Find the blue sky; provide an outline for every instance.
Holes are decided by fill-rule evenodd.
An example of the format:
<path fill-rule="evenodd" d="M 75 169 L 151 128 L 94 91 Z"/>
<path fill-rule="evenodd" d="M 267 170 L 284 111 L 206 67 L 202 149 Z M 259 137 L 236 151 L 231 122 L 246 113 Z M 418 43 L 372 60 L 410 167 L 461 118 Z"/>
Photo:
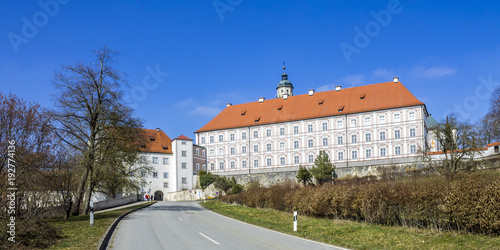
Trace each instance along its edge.
<path fill-rule="evenodd" d="M 53 74 L 65 65 L 94 60 L 92 51 L 105 45 L 120 52 L 116 68 L 126 73 L 129 86 L 124 92 L 135 108 L 135 114 L 144 120 L 147 128 L 161 127 L 171 138 L 182 134 L 194 138 L 193 132 L 203 126 L 230 103 L 236 104 L 255 101 L 260 97 L 273 98 L 282 72 L 282 62 L 286 62 L 289 79 L 295 86 L 294 94 L 304 94 L 309 89 L 328 90 L 337 85 L 350 87 L 389 81 L 395 76 L 418 98 L 425 103 L 430 113 L 439 121 L 450 111 L 458 112 L 464 120 L 476 121 L 488 111 L 490 94 L 495 86 L 500 86 L 500 1 L 423 1 L 415 0 L 385 1 L 267 1 L 253 0 L 155 1 L 95 1 L 55 0 L 28 1 L 21 0 L 0 2 L 0 91 L 14 94 L 28 101 L 36 102 L 45 107 L 53 107 L 52 97 L 56 92 L 52 85 Z"/>

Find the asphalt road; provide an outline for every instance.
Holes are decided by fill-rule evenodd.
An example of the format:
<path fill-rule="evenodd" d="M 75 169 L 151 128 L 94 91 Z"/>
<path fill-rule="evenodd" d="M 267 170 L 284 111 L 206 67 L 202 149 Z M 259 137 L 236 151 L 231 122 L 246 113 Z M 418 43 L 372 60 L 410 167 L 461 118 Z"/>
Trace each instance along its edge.
<path fill-rule="evenodd" d="M 225 217 L 205 209 L 196 202 L 158 202 L 153 205 L 128 215 L 119 224 L 111 239 L 108 249 L 230 249 L 342 249 L 328 245 L 303 239 L 254 226 Z"/>

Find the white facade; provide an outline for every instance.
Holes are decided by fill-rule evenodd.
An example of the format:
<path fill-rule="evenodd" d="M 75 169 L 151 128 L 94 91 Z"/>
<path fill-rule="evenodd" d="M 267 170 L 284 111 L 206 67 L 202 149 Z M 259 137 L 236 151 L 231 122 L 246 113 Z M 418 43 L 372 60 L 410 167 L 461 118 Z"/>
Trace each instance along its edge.
<path fill-rule="evenodd" d="M 425 121 L 426 111 L 423 105 L 406 107 L 343 115 L 246 127 L 195 133 L 198 144 L 207 148 L 207 169 L 218 174 L 234 174 L 296 170 L 300 165 L 311 166 L 320 150 L 326 151 L 335 165 L 341 167 L 415 162 L 420 148 L 425 145 L 426 131 Z"/>

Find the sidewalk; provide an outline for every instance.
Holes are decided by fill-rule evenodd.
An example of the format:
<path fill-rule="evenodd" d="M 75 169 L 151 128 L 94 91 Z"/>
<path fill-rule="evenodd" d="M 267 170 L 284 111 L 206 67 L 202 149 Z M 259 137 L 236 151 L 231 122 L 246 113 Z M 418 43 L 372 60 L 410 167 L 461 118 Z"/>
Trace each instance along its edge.
<path fill-rule="evenodd" d="M 135 202 L 120 206 L 115 207 L 102 210 L 96 211 L 95 214 L 105 212 L 111 211 L 124 208 L 129 207 L 146 203 L 150 202 L 148 201 L 137 201 L 139 202 Z"/>

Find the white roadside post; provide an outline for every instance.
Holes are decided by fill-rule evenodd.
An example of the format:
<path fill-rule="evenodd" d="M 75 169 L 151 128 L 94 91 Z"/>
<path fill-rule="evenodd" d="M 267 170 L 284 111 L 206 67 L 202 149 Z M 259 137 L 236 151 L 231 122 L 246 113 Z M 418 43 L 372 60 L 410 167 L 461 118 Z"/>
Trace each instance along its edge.
<path fill-rule="evenodd" d="M 297 211 L 294 211 L 294 220 L 293 227 L 293 231 L 297 231 Z"/>
<path fill-rule="evenodd" d="M 91 227 L 94 223 L 94 205 L 92 201 L 90 203 L 90 225 Z"/>

